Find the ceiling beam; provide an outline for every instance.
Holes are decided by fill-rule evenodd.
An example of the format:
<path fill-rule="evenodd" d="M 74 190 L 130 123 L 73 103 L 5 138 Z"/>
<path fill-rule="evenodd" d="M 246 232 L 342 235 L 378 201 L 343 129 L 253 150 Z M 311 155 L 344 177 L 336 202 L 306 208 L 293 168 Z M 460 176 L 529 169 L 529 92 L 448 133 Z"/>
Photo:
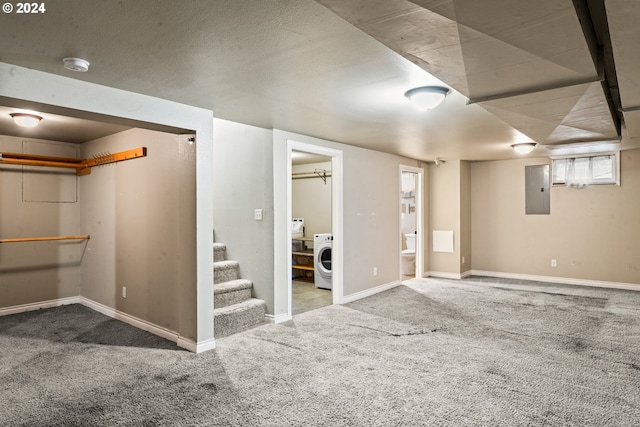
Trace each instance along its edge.
<path fill-rule="evenodd" d="M 617 133 L 621 136 L 621 130 L 623 117 L 620 112 L 621 108 L 621 103 L 613 54 L 604 0 L 573 0 L 574 5 L 578 17 L 587 43 L 591 52 L 594 63 L 603 67 L 604 78 L 601 83 Z"/>
<path fill-rule="evenodd" d="M 579 80 L 571 82 L 562 82 L 555 84 L 546 85 L 542 87 L 531 88 L 510 92 L 492 95 L 489 95 L 472 99 L 468 99 L 467 104 L 472 104 L 490 101 L 537 93 L 574 86 L 582 85 L 597 82 L 601 82 L 605 79 L 604 74 L 599 72 L 598 76 Z"/>

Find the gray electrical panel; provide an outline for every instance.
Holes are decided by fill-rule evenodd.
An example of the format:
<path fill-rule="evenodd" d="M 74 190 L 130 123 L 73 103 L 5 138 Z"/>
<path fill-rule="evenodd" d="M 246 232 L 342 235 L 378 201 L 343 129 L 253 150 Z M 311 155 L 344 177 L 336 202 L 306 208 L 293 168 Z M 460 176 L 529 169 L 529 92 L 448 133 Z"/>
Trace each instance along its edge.
<path fill-rule="evenodd" d="M 526 214 L 550 214 L 550 179 L 549 164 L 541 165 L 525 166 L 525 195 L 526 193 L 525 208 Z"/>

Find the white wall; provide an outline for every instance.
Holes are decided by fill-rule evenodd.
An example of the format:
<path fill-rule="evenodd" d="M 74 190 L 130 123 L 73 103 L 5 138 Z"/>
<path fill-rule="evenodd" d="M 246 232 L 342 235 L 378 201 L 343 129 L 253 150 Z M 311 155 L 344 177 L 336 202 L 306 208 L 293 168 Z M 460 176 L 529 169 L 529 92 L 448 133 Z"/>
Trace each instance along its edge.
<path fill-rule="evenodd" d="M 16 166 L 1 164 L 0 169 L 0 239 L 32 237 L 44 237 L 85 234 L 81 227 L 77 185 L 78 180 L 73 169 Z M 0 243 L 0 308 L 77 296 L 80 284 L 80 267 L 87 241 L 49 241 L 43 242 Z M 78 146 L 74 144 L 4 136 L 0 136 L 0 152 L 23 153 L 64 157 L 78 157 Z"/>
<path fill-rule="evenodd" d="M 272 131 L 219 119 L 214 120 L 214 171 L 213 192 L 214 202 L 214 225 L 216 241 L 227 245 L 227 258 L 240 262 L 240 276 L 254 282 L 254 296 L 266 301 L 269 311 L 273 306 L 273 234 Z M 263 220 L 257 222 L 254 218 L 254 209 L 263 209 Z"/>
<path fill-rule="evenodd" d="M 429 218 L 429 233 L 432 237 L 434 230 L 445 231 L 453 231 L 454 242 L 453 247 L 453 252 L 434 252 L 432 245 L 427 248 L 430 255 L 430 274 L 434 276 L 455 278 L 459 278 L 471 268 L 471 220 L 470 165 L 468 161 L 450 160 L 445 163 L 429 166 L 430 203 Z"/>
<path fill-rule="evenodd" d="M 94 167 L 91 173 L 80 178 L 81 216 L 82 230 L 91 236 L 82 265 L 81 296 L 183 335 L 189 332 L 181 320 L 181 301 L 188 293 L 188 285 L 196 281 L 195 208 L 195 145 L 189 144 L 187 137 L 139 129 L 132 129 L 127 131 L 82 144 L 80 157 L 89 158 L 100 153 L 121 151 L 141 147 L 147 147 L 147 156 L 109 165 Z M 122 287 L 126 287 L 126 299 L 122 295 Z"/>
<path fill-rule="evenodd" d="M 640 150 L 621 151 L 621 185 L 594 185 L 581 190 L 563 187 L 551 187 L 550 215 L 525 215 L 525 165 L 550 164 L 549 158 L 535 158 L 473 163 L 471 167 L 471 185 L 473 270 L 511 274 L 553 277 L 591 281 L 640 284 L 640 196 Z M 557 259 L 557 267 L 551 267 L 551 259 Z"/>
<path fill-rule="evenodd" d="M 292 179 L 292 218 L 304 218 L 305 222 L 305 237 L 313 237 L 314 234 L 325 233 L 331 233 L 331 195 L 332 181 L 331 176 L 327 176 L 326 183 L 316 175 L 312 178 L 306 178 Z M 331 162 L 296 165 L 292 166 L 292 173 L 301 173 L 312 172 L 317 169 L 331 171 Z M 313 242 L 309 242 L 308 247 L 313 247 Z"/>
<path fill-rule="evenodd" d="M 399 260 L 400 244 L 399 234 L 400 226 L 398 198 L 400 165 L 419 166 L 417 161 L 394 155 L 278 130 L 274 130 L 273 148 L 274 152 L 275 266 L 275 315 L 287 313 L 287 289 L 286 278 L 290 271 L 290 260 L 286 259 L 287 247 L 286 230 L 288 226 L 286 209 L 287 155 L 287 139 L 342 151 L 344 191 L 343 199 L 344 253 L 344 294 L 347 296 L 383 285 L 396 282 L 400 276 L 400 264 Z M 374 266 L 379 271 L 377 276 L 372 275 Z"/>
<path fill-rule="evenodd" d="M 417 229 L 417 225 L 416 200 L 415 196 L 409 196 L 407 191 L 401 191 L 401 231 L 403 235 L 402 238 L 403 244 L 402 249 L 406 249 L 405 239 L 404 235 L 409 234 L 414 234 Z M 411 172 L 402 171 L 402 180 L 408 183 L 412 180 L 417 179 L 418 174 Z M 413 186 L 417 188 L 415 184 Z"/>
<path fill-rule="evenodd" d="M 403 235 L 410 234 L 414 234 L 417 228 L 416 226 L 415 197 L 403 199 L 401 203 L 401 216 L 402 220 L 401 223 L 401 231 Z"/>
<path fill-rule="evenodd" d="M 443 231 L 453 231 L 454 239 L 454 252 L 434 252 L 432 244 L 426 248 L 429 254 L 430 274 L 456 277 L 460 274 L 459 263 L 461 242 L 460 229 L 460 161 L 451 160 L 444 163 L 429 166 L 429 186 L 430 202 L 428 235 L 432 238 L 434 230 Z"/>

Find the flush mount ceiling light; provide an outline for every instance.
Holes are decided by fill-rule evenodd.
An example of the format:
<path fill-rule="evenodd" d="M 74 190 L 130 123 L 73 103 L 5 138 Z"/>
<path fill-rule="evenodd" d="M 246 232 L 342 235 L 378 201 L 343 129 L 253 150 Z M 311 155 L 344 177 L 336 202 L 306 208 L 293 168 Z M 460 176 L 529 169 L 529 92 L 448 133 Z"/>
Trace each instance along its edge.
<path fill-rule="evenodd" d="M 413 102 L 418 109 L 425 110 L 430 110 L 440 105 L 450 91 L 448 88 L 439 86 L 424 86 L 412 89 L 406 92 L 405 96 Z"/>
<path fill-rule="evenodd" d="M 64 68 L 72 71 L 79 72 L 87 72 L 89 68 L 90 63 L 84 59 L 67 57 L 63 59 Z"/>
<path fill-rule="evenodd" d="M 519 154 L 527 154 L 531 152 L 535 148 L 537 144 L 535 143 L 517 143 L 519 144 L 514 144 L 510 146 Z"/>
<path fill-rule="evenodd" d="M 38 126 L 43 117 L 34 114 L 20 113 L 13 113 L 9 116 L 11 116 L 16 125 L 23 127 L 32 128 Z"/>

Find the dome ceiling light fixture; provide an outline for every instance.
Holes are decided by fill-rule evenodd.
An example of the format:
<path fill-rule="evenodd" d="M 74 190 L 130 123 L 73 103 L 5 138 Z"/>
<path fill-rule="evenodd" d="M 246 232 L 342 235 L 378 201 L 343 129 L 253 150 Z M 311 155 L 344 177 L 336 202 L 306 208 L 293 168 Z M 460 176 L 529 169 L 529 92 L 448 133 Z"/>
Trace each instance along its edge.
<path fill-rule="evenodd" d="M 89 68 L 90 63 L 86 60 L 79 58 L 68 57 L 63 59 L 63 64 L 65 69 L 76 72 L 87 72 Z"/>
<path fill-rule="evenodd" d="M 411 100 L 418 109 L 423 110 L 430 110 L 435 108 L 442 103 L 445 98 L 449 93 L 450 89 L 440 86 L 423 86 L 408 90 L 405 94 L 406 97 Z"/>
<path fill-rule="evenodd" d="M 520 143 L 511 145 L 512 148 L 519 154 L 527 154 L 533 151 L 537 144 L 532 142 L 528 143 Z"/>
<path fill-rule="evenodd" d="M 35 114 L 21 113 L 13 113 L 9 115 L 11 116 L 16 125 L 27 128 L 32 128 L 37 127 L 42 119 L 42 117 Z"/>

